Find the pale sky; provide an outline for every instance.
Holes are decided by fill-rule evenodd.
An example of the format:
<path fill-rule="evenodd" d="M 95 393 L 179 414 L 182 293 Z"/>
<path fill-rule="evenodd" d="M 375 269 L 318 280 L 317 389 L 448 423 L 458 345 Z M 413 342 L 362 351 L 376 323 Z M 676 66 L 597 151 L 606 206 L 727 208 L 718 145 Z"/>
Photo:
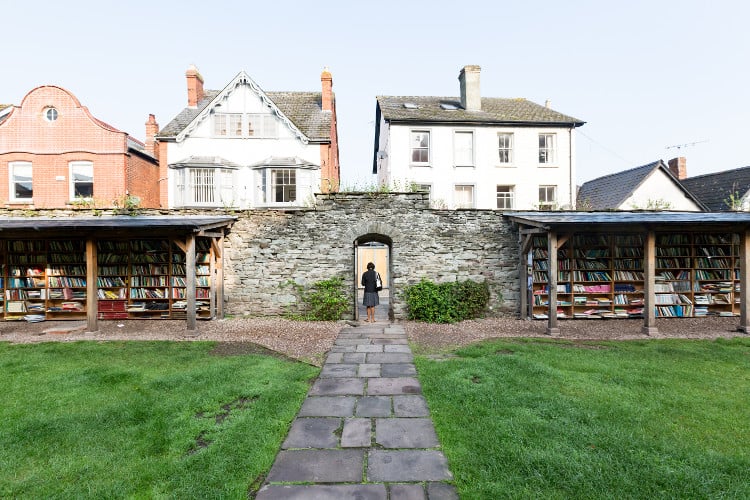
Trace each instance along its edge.
<path fill-rule="evenodd" d="M 338 111 L 342 183 L 344 187 L 374 186 L 376 177 L 371 176 L 376 95 L 458 96 L 458 71 L 467 64 L 481 65 L 481 92 L 484 97 L 522 97 L 542 105 L 549 99 L 553 109 L 587 122 L 577 130 L 577 183 L 663 159 L 686 156 L 688 176 L 750 166 L 750 34 L 750 1 L 657 0 L 620 2 L 543 0 L 519 2 L 495 0 L 451 2 L 440 0 L 382 1 L 166 1 L 0 0 L 0 103 L 18 105 L 27 93 L 39 85 L 58 85 L 72 92 L 96 117 L 143 141 L 148 114 L 153 113 L 162 128 L 186 106 L 185 70 L 194 63 L 205 79 L 205 89 L 221 89 L 243 69 L 266 91 L 320 91 L 320 74 L 326 66 L 332 73 Z"/>

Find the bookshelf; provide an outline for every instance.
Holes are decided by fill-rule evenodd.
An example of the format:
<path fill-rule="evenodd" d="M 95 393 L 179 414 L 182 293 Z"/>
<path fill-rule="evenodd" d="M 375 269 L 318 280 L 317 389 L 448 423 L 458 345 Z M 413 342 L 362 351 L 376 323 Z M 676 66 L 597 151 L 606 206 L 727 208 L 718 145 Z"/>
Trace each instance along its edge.
<path fill-rule="evenodd" d="M 186 277 L 185 254 L 175 240 L 167 238 L 96 240 L 96 293 L 91 300 L 97 300 L 98 319 L 178 319 L 187 317 Z M 4 240 L 0 246 L 1 269 L 0 278 L 0 301 L 3 319 L 29 321 L 87 319 L 87 270 L 85 240 L 29 240 Z M 199 318 L 210 319 L 212 315 L 210 298 L 213 292 L 210 276 L 212 257 L 210 239 L 196 238 L 196 311 Z"/>
<path fill-rule="evenodd" d="M 644 246 L 641 234 L 581 233 L 568 238 L 558 252 L 557 318 L 630 318 L 643 316 L 644 296 Z M 654 284 L 655 298 L 654 310 L 657 317 L 738 316 L 741 295 L 739 279 L 739 235 L 720 233 L 665 232 L 656 234 L 655 280 Z M 532 240 L 532 315 L 538 319 L 547 318 L 549 304 L 547 246 L 546 237 L 538 236 Z"/>

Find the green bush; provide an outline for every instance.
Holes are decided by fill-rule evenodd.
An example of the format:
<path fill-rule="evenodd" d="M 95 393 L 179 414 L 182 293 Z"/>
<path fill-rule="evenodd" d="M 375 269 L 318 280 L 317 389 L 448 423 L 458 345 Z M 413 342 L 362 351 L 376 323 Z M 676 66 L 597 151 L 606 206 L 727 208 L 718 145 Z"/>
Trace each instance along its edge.
<path fill-rule="evenodd" d="M 313 283 L 309 289 L 292 281 L 287 283 L 294 287 L 299 299 L 298 305 L 301 311 L 295 314 L 288 314 L 290 316 L 305 320 L 330 321 L 338 321 L 350 306 L 350 299 L 347 294 L 342 277 L 335 277 Z"/>
<path fill-rule="evenodd" d="M 438 284 L 423 279 L 420 283 L 405 288 L 405 296 L 408 309 L 408 318 L 414 320 L 435 323 L 452 323 L 482 316 L 489 302 L 489 285 L 485 282 L 476 282 L 469 280 Z"/>

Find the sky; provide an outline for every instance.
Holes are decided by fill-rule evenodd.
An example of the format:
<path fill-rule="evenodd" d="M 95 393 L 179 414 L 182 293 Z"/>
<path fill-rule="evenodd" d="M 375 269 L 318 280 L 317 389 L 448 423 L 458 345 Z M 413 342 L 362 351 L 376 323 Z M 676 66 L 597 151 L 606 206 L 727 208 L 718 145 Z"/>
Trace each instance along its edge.
<path fill-rule="evenodd" d="M 332 74 L 337 106 L 342 186 L 350 188 L 375 186 L 372 165 L 376 95 L 459 96 L 458 72 L 466 65 L 481 65 L 481 94 L 485 97 L 521 97 L 543 105 L 549 99 L 553 109 L 587 122 L 577 130 L 576 183 L 676 156 L 686 156 L 688 177 L 750 165 L 750 2 L 743 0 L 635 0 L 624 2 L 538 0 L 392 1 L 209 1 L 24 1 L 0 0 L 0 104 L 20 104 L 26 94 L 40 85 L 58 85 L 73 93 L 96 117 L 143 141 L 147 116 L 152 113 L 163 128 L 187 105 L 185 70 L 194 63 L 204 78 L 204 88 L 221 90 L 243 69 L 265 91 L 320 91 L 320 74 L 326 66 Z"/>

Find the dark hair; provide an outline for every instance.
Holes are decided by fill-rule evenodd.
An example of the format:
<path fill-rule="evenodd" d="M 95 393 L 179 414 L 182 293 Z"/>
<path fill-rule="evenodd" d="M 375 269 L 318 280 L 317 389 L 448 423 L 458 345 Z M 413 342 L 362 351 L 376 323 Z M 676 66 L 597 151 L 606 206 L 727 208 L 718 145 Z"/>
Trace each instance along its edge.
<path fill-rule="evenodd" d="M 367 267 L 368 270 L 372 270 L 375 269 L 375 265 L 371 262 L 369 263 L 368 263 L 366 267 Z"/>

